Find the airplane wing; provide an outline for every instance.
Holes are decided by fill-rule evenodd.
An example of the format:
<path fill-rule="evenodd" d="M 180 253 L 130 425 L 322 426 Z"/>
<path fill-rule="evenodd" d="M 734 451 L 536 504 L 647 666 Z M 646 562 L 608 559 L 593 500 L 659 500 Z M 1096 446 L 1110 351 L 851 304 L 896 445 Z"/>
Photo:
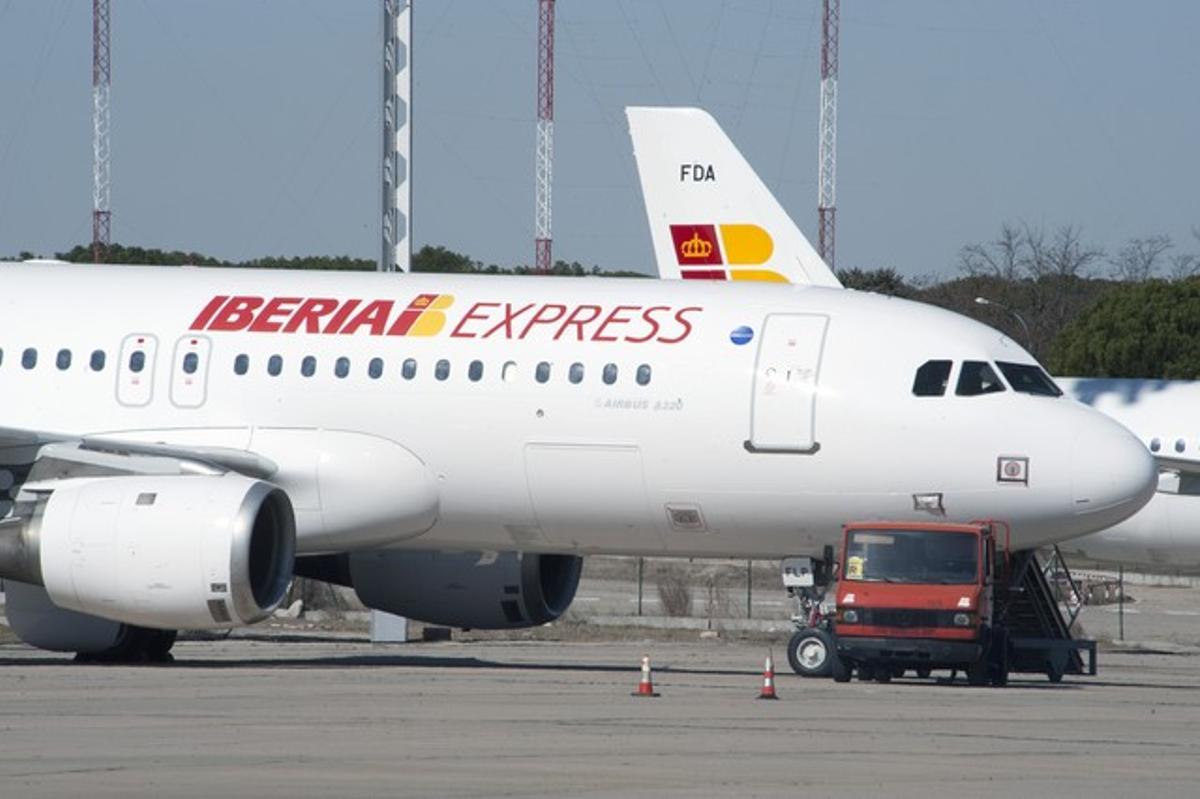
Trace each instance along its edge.
<path fill-rule="evenodd" d="M 278 466 L 269 459 L 249 451 L 223 447 L 201 446 L 185 446 L 124 440 L 117 437 L 95 436 L 80 436 L 0 426 L 0 466 L 33 465 L 38 462 L 54 462 L 56 467 L 50 470 L 54 477 L 70 476 L 86 467 L 89 472 L 110 470 L 121 473 L 218 473 L 233 471 L 255 478 L 268 479 L 278 472 Z M 48 475 L 42 474 L 34 479 L 45 479 Z"/>
<path fill-rule="evenodd" d="M 840 282 L 711 115 L 697 108 L 627 107 L 626 112 L 660 278 L 768 281 L 841 288 Z"/>

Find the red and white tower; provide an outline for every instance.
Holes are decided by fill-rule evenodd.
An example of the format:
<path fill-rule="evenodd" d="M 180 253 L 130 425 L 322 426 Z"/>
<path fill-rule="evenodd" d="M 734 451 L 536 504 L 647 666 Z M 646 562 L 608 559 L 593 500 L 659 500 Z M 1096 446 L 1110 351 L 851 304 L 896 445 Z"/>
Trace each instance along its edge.
<path fill-rule="evenodd" d="M 554 26 L 555 0 L 538 0 L 539 6 L 537 91 L 538 89 L 538 112 L 535 161 L 535 268 L 538 273 L 544 274 L 549 272 L 553 265 L 551 248 L 552 238 L 552 205 L 551 200 L 553 145 L 554 46 Z"/>
<path fill-rule="evenodd" d="M 818 205 L 819 227 L 819 253 L 830 269 L 835 269 L 835 231 L 836 123 L 838 56 L 839 0 L 823 0 L 821 67 L 820 124 L 819 147 L 819 194 Z"/>
<path fill-rule="evenodd" d="M 92 252 L 94 261 L 101 262 L 105 260 L 110 239 L 111 225 L 110 192 L 111 174 L 109 132 L 111 71 L 110 46 L 110 11 L 109 0 L 93 0 L 93 223 Z"/>

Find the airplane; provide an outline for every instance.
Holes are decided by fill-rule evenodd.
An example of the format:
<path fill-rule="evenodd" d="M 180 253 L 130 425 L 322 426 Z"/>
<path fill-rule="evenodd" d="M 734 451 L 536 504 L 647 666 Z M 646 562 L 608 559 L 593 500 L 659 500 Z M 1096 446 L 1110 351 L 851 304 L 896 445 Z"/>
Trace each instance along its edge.
<path fill-rule="evenodd" d="M 847 519 L 952 520 L 999 517 L 1011 522 L 1014 548 L 1037 547 L 1111 526 L 1135 513 L 1156 489 L 1156 464 L 1136 438 L 1104 415 L 1063 397 L 1031 355 L 990 327 L 933 306 L 835 289 L 771 284 L 505 277 L 87 265 L 0 264 L 0 488 L 0 578 L 5 579 L 8 624 L 29 645 L 102 659 L 168 659 L 176 629 L 221 629 L 255 623 L 279 607 L 293 573 L 352 585 L 367 606 L 431 622 L 477 628 L 532 626 L 561 615 L 575 594 L 582 557 L 591 554 L 826 558 Z"/>
<path fill-rule="evenodd" d="M 842 285 L 713 117 L 701 109 L 629 107 L 627 116 L 660 279 L 736 281 L 759 280 L 836 288 Z M 1188 429 L 1184 420 L 1200 400 L 1200 383 L 1188 381 L 1158 381 L 1054 377 L 1054 382 L 1070 396 L 1112 417 L 1133 431 L 1158 461 L 1163 471 L 1158 492 L 1145 509 L 1117 526 L 1061 544 L 1060 549 L 1102 564 L 1142 565 L 1157 568 L 1198 569 L 1200 561 L 1200 442 L 1169 432 Z M 694 239 L 713 241 L 715 253 L 702 264 L 680 245 Z M 756 242 L 754 249 L 743 244 L 747 239 Z"/>
<path fill-rule="evenodd" d="M 1147 506 L 1127 520 L 1101 532 L 1065 542 L 1059 546 L 1064 551 L 1100 565 L 1142 565 L 1158 571 L 1195 573 L 1200 567 L 1200 442 L 1188 423 L 1200 401 L 1200 381 L 1097 378 L 1055 378 L 1067 395 L 1108 415 L 1132 431 L 1154 455 L 1160 466 L 1159 489 Z"/>

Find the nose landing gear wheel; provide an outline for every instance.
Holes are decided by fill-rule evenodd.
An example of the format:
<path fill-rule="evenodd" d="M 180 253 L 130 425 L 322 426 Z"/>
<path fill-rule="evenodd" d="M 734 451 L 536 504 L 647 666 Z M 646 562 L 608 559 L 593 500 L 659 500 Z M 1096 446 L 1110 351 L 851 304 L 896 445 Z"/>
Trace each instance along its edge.
<path fill-rule="evenodd" d="M 789 639 L 787 654 L 789 663 L 797 675 L 808 677 L 826 677 L 832 673 L 832 642 L 830 636 L 824 630 L 817 628 L 807 628 L 796 632 Z"/>

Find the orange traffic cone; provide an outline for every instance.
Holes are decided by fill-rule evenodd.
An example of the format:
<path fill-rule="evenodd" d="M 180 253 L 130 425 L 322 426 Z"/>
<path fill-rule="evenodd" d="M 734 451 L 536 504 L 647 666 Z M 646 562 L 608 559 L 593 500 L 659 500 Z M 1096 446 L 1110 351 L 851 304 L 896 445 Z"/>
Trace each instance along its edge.
<path fill-rule="evenodd" d="M 776 693 L 775 686 L 775 676 L 772 656 L 769 653 L 764 664 L 763 684 L 758 699 L 775 700 L 779 698 Z"/>
<path fill-rule="evenodd" d="M 661 695 L 654 691 L 651 674 L 650 659 L 648 655 L 642 657 L 641 666 L 641 677 L 636 691 L 631 695 L 639 697 L 658 697 Z"/>

